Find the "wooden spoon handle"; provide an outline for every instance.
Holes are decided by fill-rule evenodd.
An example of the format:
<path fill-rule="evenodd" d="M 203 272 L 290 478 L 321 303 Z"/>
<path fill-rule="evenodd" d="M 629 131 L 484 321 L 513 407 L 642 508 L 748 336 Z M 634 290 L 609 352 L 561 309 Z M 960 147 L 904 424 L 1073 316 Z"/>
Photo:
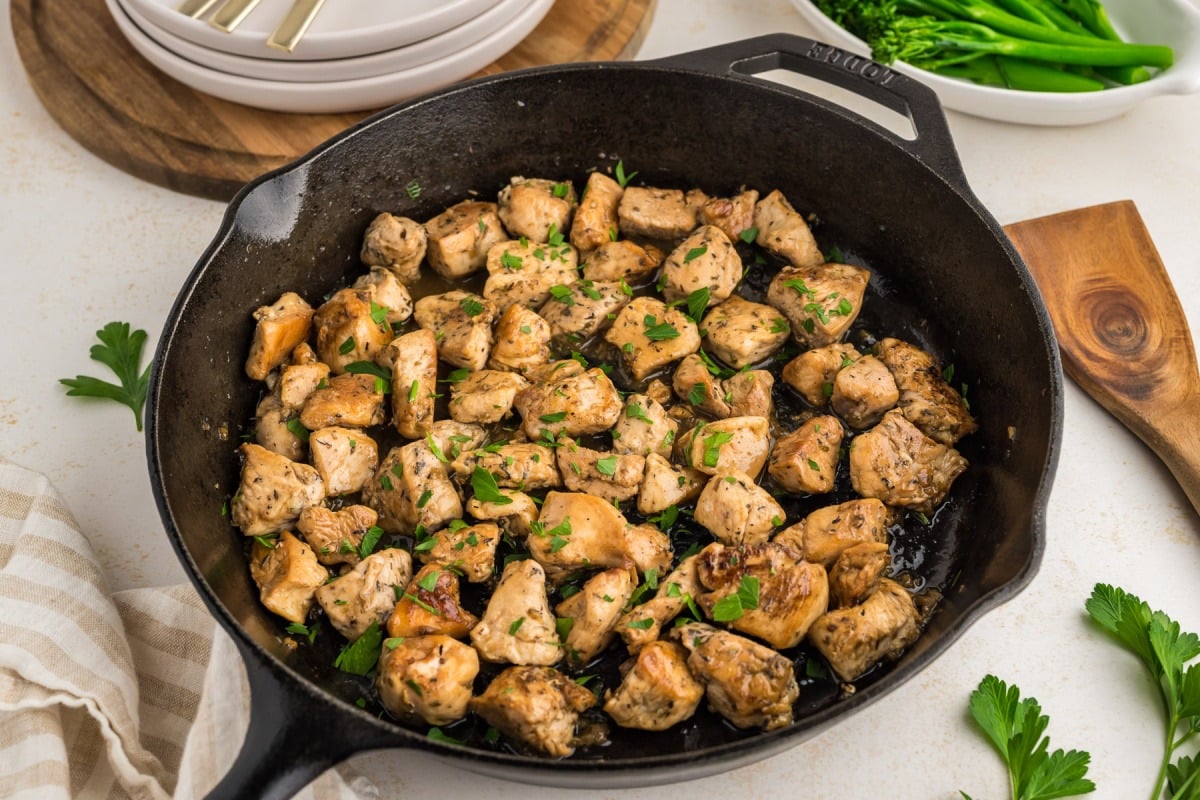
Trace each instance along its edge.
<path fill-rule="evenodd" d="M 1008 226 L 1006 231 L 1030 268 L 1048 306 L 1067 374 L 1154 450 L 1172 472 L 1196 509 L 1200 513 L 1200 380 L 1194 348 L 1184 313 L 1147 229 L 1132 201 L 1122 201 L 1058 214 Z"/>

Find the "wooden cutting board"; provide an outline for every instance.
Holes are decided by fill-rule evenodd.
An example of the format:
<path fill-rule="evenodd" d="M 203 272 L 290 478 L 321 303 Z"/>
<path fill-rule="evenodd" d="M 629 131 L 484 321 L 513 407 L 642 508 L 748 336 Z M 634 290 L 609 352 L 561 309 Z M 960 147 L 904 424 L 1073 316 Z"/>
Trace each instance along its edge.
<path fill-rule="evenodd" d="M 103 0 L 10 0 L 10 12 L 15 43 L 34 90 L 51 115 L 77 142 L 113 165 L 140 178 L 175 190 L 219 200 L 229 200 L 245 182 L 291 161 L 372 112 L 314 115 L 264 111 L 225 101 L 190 88 L 160 72 L 133 49 L 112 20 Z M 631 58 L 637 51 L 652 16 L 656 0 L 558 0 L 539 26 L 518 46 L 477 75 L 545 64 Z"/>

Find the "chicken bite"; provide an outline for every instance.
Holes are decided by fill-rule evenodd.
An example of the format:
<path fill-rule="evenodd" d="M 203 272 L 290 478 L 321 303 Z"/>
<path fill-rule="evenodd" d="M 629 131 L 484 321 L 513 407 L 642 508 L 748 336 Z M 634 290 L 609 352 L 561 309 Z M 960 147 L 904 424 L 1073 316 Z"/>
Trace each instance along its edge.
<path fill-rule="evenodd" d="M 472 293 L 460 290 L 454 290 L 444 293 L 422 297 L 415 304 L 414 318 L 420 327 L 433 331 L 437 339 L 440 358 L 455 366 L 474 371 L 484 369 L 492 347 L 492 325 L 496 317 L 496 308 L 492 302 Z"/>
<path fill-rule="evenodd" d="M 717 227 L 705 224 L 692 232 L 666 257 L 659 280 L 664 298 L 668 301 L 687 299 L 695 292 L 708 290 L 708 304 L 720 303 L 732 295 L 742 275 L 743 266 L 740 257 L 729 238 Z"/>
<path fill-rule="evenodd" d="M 636 282 L 656 271 L 663 262 L 665 255 L 660 249 L 650 244 L 639 244 L 627 239 L 610 241 L 606 240 L 589 253 L 581 269 L 584 278 L 591 281 L 604 282 L 618 282 L 623 281 Z"/>
<path fill-rule="evenodd" d="M 768 466 L 768 474 L 783 488 L 789 492 L 803 494 L 820 494 L 832 491 L 836 484 L 837 466 L 840 456 L 844 430 L 839 420 L 830 414 L 810 418 L 793 431 L 780 437 L 772 450 Z"/>
<path fill-rule="evenodd" d="M 760 193 L 753 189 L 744 189 L 738 194 L 728 198 L 713 197 L 705 199 L 699 207 L 697 213 L 698 223 L 719 227 L 731 241 L 736 241 L 746 231 L 754 227 L 754 212 Z"/>
<path fill-rule="evenodd" d="M 315 596 L 333 627 L 348 640 L 352 641 L 363 635 L 371 625 L 383 625 L 391 614 L 396 603 L 396 587 L 406 587 L 412 576 L 412 562 L 408 552 L 395 548 L 388 548 L 369 555 L 348 572 L 317 588 Z"/>
<path fill-rule="evenodd" d="M 530 555 L 544 566 L 551 580 L 557 583 L 580 569 L 618 567 L 631 560 L 641 573 L 652 568 L 662 569 L 670 560 L 670 539 L 652 526 L 631 526 L 619 509 L 601 498 L 581 493 L 550 491 L 544 500 L 539 518 L 527 540 Z"/>
<path fill-rule="evenodd" d="M 493 245 L 508 238 L 498 214 L 498 206 L 494 203 L 470 200 L 464 200 L 452 206 L 424 224 L 427 235 L 427 258 L 430 265 L 439 275 L 450 280 L 462 278 L 484 267 L 488 252 Z"/>
<path fill-rule="evenodd" d="M 853 428 L 864 429 L 878 423 L 884 413 L 895 406 L 900 396 L 895 380 L 884 363 L 874 356 L 866 355 L 839 370 L 833 382 L 833 390 L 830 400 L 832 408 Z"/>
<path fill-rule="evenodd" d="M 375 684 L 382 704 L 391 714 L 408 723 L 444 726 L 464 717 L 470 708 L 474 682 L 480 667 L 478 656 L 472 647 L 445 635 L 422 636 L 386 639 L 382 649 Z"/>
<path fill-rule="evenodd" d="M 625 367 L 635 382 L 643 381 L 653 373 L 700 349 L 701 342 L 699 330 L 695 323 L 680 311 L 653 297 L 644 296 L 635 298 L 622 309 L 605 335 L 605 340 L 619 349 Z"/>
<path fill-rule="evenodd" d="M 499 205 L 498 214 L 505 228 L 515 237 L 523 237 L 532 242 L 546 242 L 556 239 L 561 243 L 562 234 L 570 230 L 572 218 L 577 202 L 576 194 L 571 180 L 559 182 L 547 179 L 514 176 L 498 195 Z"/>
<path fill-rule="evenodd" d="M 549 324 L 539 315 L 525 306 L 515 304 L 507 307 L 501 315 L 493 331 L 494 345 L 486 365 L 492 369 L 506 370 L 521 372 L 550 361 L 551 355 L 550 345 L 551 331 Z"/>
<path fill-rule="evenodd" d="M 644 515 L 659 513 L 672 506 L 689 502 L 697 498 L 709 479 L 707 475 L 688 467 L 675 467 L 668 459 L 657 453 L 651 453 L 645 457 L 645 465 L 642 482 L 639 488 L 637 499 L 637 511 Z"/>
<path fill-rule="evenodd" d="M 415 556 L 424 564 L 435 564 L 458 571 L 469 583 L 481 583 L 491 578 L 495 571 L 496 552 L 501 536 L 499 525 L 491 522 L 483 522 L 473 525 L 468 525 L 456 519 L 446 528 L 418 544 L 414 549 Z"/>
<path fill-rule="evenodd" d="M 418 279 L 420 266 L 425 256 L 427 245 L 427 231 L 420 223 L 405 217 L 397 217 L 388 212 L 382 212 L 373 219 L 365 232 L 359 259 L 369 267 L 380 267 L 388 269 L 404 284 L 411 285 Z"/>
<path fill-rule="evenodd" d="M 487 256 L 488 277 L 482 295 L 502 309 L 514 303 L 534 309 L 544 303 L 551 295 L 551 287 L 562 284 L 570 284 L 578 279 L 578 253 L 569 245 L 551 245 L 525 240 L 507 240 L 493 245 Z"/>
<path fill-rule="evenodd" d="M 617 621 L 616 630 L 631 653 L 636 654 L 652 642 L 658 640 L 663 627 L 674 619 L 690 605 L 699 617 L 699 610 L 694 604 L 694 599 L 703 589 L 698 577 L 698 553 L 684 559 L 664 578 L 659 579 L 655 597 L 630 609 Z"/>
<path fill-rule="evenodd" d="M 508 562 L 480 620 L 470 633 L 471 642 L 483 659 L 492 662 L 526 665 L 552 665 L 564 656 L 556 628 L 556 619 L 549 605 L 546 589 L 546 573 L 536 560 L 527 559 Z"/>
<path fill-rule="evenodd" d="M 719 419 L 746 416 L 770 417 L 774 407 L 772 392 L 775 378 L 766 370 L 754 370 L 740 371 L 725 379 L 718 379 L 700 354 L 693 354 L 681 359 L 672 377 L 675 394 L 706 415 Z"/>
<path fill-rule="evenodd" d="M 470 708 L 504 736 L 536 753 L 557 758 L 573 755 L 576 745 L 575 730 L 579 714 L 595 705 L 597 701 L 593 693 L 556 669 L 544 666 L 514 666 L 506 669 L 492 681 L 484 692 L 471 700 Z"/>
<path fill-rule="evenodd" d="M 278 532 L 292 526 L 305 508 L 322 504 L 325 496 L 325 488 L 319 472 L 311 466 L 292 461 L 256 444 L 246 442 L 239 447 L 244 457 L 239 487 L 230 504 L 231 519 L 242 531 L 245 536 L 258 536 Z"/>
<path fill-rule="evenodd" d="M 293 415 L 299 412 L 313 392 L 327 382 L 331 373 L 329 365 L 315 360 L 310 362 L 305 360 L 300 363 L 285 364 L 280 369 L 278 382 L 276 386 L 279 401 L 286 412 Z M 307 345 L 301 345 L 307 350 Z"/>
<path fill-rule="evenodd" d="M 368 291 L 370 298 L 373 318 L 382 314 L 384 320 L 390 327 L 404 322 L 412 316 L 413 302 L 410 294 L 405 285 L 395 273 L 385 267 L 373 267 L 368 274 L 360 276 L 353 284 L 351 288 Z"/>
<path fill-rule="evenodd" d="M 630 565 L 600 571 L 587 580 L 576 593 L 559 603 L 555 610 L 558 618 L 571 620 L 563 643 L 568 663 L 577 666 L 585 665 L 607 648 L 616 635 L 615 626 L 638 584 L 637 571 Z"/>
<path fill-rule="evenodd" d="M 735 470 L 715 472 L 700 493 L 693 517 L 720 542 L 735 545 L 747 545 L 765 542 L 775 528 L 783 523 L 786 513 L 780 504 L 750 476 Z"/>
<path fill-rule="evenodd" d="M 294 461 L 303 461 L 306 450 L 306 443 L 288 424 L 295 422 L 295 412 L 291 412 L 284 407 L 276 393 L 264 394 L 256 407 L 254 426 L 255 443 L 270 451 Z"/>
<path fill-rule="evenodd" d="M 671 241 L 681 239 L 696 227 L 696 210 L 688 203 L 683 190 L 626 186 L 620 200 L 617 213 L 620 232 L 629 237 Z"/>
<path fill-rule="evenodd" d="M 887 504 L 929 514 L 942 502 L 954 481 L 967 467 L 967 460 L 955 450 L 928 437 L 909 421 L 898 408 L 885 413 L 881 422 L 870 430 L 854 438 L 850 448 L 850 476 L 853 487 L 861 496 L 878 498 Z"/>
<path fill-rule="evenodd" d="M 678 449 L 684 463 L 703 473 L 710 475 L 731 471 L 739 471 L 755 479 L 760 474 L 767 461 L 771 446 L 769 421 L 764 417 L 747 416 L 728 418 L 709 423 L 698 424 L 679 438 Z"/>
<path fill-rule="evenodd" d="M 678 427 L 662 405 L 645 394 L 633 393 L 626 398 L 624 411 L 618 419 L 612 430 L 613 452 L 624 455 L 648 455 L 654 452 L 669 458 Z"/>
<path fill-rule="evenodd" d="M 466 637 L 479 622 L 478 618 L 462 605 L 459 579 L 456 573 L 437 564 L 425 564 L 407 584 L 401 587 L 400 596 L 387 620 L 387 630 L 390 637 L 405 637 L 443 635 L 458 639 Z"/>
<path fill-rule="evenodd" d="M 665 730 L 691 717 L 704 697 L 704 686 L 692 674 L 687 664 L 687 651 L 674 642 L 659 640 L 650 643 L 639 651 L 630 664 L 623 666 L 622 684 L 606 693 L 603 709 L 621 727 L 652 731 Z"/>
<path fill-rule="evenodd" d="M 807 560 L 829 568 L 846 549 L 857 544 L 867 542 L 887 543 L 889 525 L 893 523 L 893 512 L 876 498 L 852 500 L 814 510 L 802 520 L 777 534 L 773 541 L 788 545 Z"/>
<path fill-rule="evenodd" d="M 566 488 L 570 491 L 590 494 L 612 502 L 620 502 L 631 499 L 637 494 L 644 473 L 645 459 L 642 455 L 607 453 L 582 446 L 570 438 L 562 438 L 555 449 L 558 468 Z"/>
<path fill-rule="evenodd" d="M 465 451 L 452 461 L 451 468 L 459 478 L 470 480 L 477 469 L 483 469 L 491 475 L 499 488 L 517 489 L 521 491 L 533 491 L 561 486 L 561 479 L 556 460 L 555 449 L 538 443 L 523 442 L 513 444 L 491 445 L 487 448 Z"/>
<path fill-rule="evenodd" d="M 885 658 L 896 658 L 919 634 L 919 617 L 911 595 L 895 581 L 883 578 L 877 589 L 861 605 L 833 610 L 818 618 L 810 630 L 809 639 L 828 662 L 840 679 L 847 682 L 856 680 Z"/>
<path fill-rule="evenodd" d="M 379 525 L 389 532 L 412 535 L 419 530 L 429 533 L 439 530 L 451 520 L 462 518 L 463 508 L 457 490 L 449 479 L 445 465 L 437 458 L 427 442 L 422 440 L 391 449 L 380 464 L 375 476 L 363 487 L 363 502 L 379 511 Z"/>
<path fill-rule="evenodd" d="M 632 289 L 622 282 L 596 282 L 588 280 L 581 280 L 565 285 L 551 287 L 551 295 L 537 312 L 550 324 L 552 340 L 561 351 L 575 348 L 612 323 L 617 313 L 632 299 Z"/>
<path fill-rule="evenodd" d="M 434 421 L 437 388 L 438 356 L 436 335 L 432 330 L 419 329 L 396 338 L 390 346 L 394 352 L 391 401 L 392 411 L 392 423 L 401 436 L 411 439 L 422 438 Z"/>
<path fill-rule="evenodd" d="M 899 392 L 899 405 L 905 417 L 929 437 L 946 446 L 952 446 L 962 437 L 975 431 L 978 427 L 963 398 L 944 378 L 941 366 L 932 355 L 912 345 L 893 338 L 885 338 L 879 342 L 877 349 L 880 358 L 894 378 Z"/>
<path fill-rule="evenodd" d="M 835 377 L 840 370 L 863 356 L 854 346 L 846 343 L 834 343 L 825 346 L 811 349 L 795 357 L 784 366 L 781 375 L 784 382 L 798 392 L 811 405 L 821 407 L 827 404 L 832 396 Z"/>
<path fill-rule="evenodd" d="M 755 241 L 760 246 L 788 261 L 792 266 L 806 266 L 820 264 L 824 259 L 804 217 L 794 209 L 781 191 L 774 190 L 756 203 L 753 222 L 758 231 Z"/>
<path fill-rule="evenodd" d="M 790 660 L 772 649 L 746 638 L 703 623 L 688 623 L 672 630 L 670 636 L 689 651 L 687 662 L 693 673 L 705 686 L 705 693 L 709 707 L 738 728 L 762 727 L 767 731 L 789 726 L 793 719 L 792 705 L 799 696 L 799 689 Z"/>
<path fill-rule="evenodd" d="M 378 447 L 375 441 L 360 430 L 336 426 L 315 430 L 309 436 L 310 459 L 322 478 L 327 496 L 331 497 L 360 491 L 367 481 L 373 476 L 379 461 Z"/>
<path fill-rule="evenodd" d="M 786 319 L 773 306 L 749 301 L 737 295 L 733 295 L 723 302 L 710 309 L 703 319 L 700 327 L 706 331 L 706 349 L 735 370 L 764 361 L 784 346 L 790 337 L 790 327 Z"/>
<path fill-rule="evenodd" d="M 584 190 L 578 204 L 570 230 L 570 243 L 583 252 L 590 251 L 599 247 L 616 235 L 618 228 L 618 208 L 623 191 L 621 185 L 615 180 L 601 172 L 595 171 L 589 174 Z"/>
<path fill-rule="evenodd" d="M 449 411 L 452 419 L 461 422 L 482 424 L 486 425 L 496 423 L 512 414 L 514 399 L 518 393 L 529 386 L 529 381 L 517 373 L 507 371 L 486 369 L 469 373 L 465 378 L 450 382 L 450 394 Z"/>
<path fill-rule="evenodd" d="M 614 425 L 622 411 L 623 405 L 617 389 L 605 373 L 596 367 L 573 374 L 569 374 L 543 382 L 536 382 L 516 396 L 514 404 L 523 421 L 522 429 L 530 439 L 551 438 L 564 435 L 573 437 L 607 431 Z"/>
<path fill-rule="evenodd" d="M 250 556 L 250 573 L 259 589 L 260 600 L 267 609 L 291 622 L 303 624 L 312 606 L 317 588 L 323 585 L 329 574 L 327 569 L 321 566 L 311 548 L 288 531 L 282 531 L 274 542 L 269 544 L 258 538 L 253 545 Z"/>
<path fill-rule="evenodd" d="M 842 339 L 858 316 L 871 272 L 861 267 L 830 262 L 811 266 L 783 268 L 772 279 L 767 292 L 767 301 L 787 317 L 793 339 L 804 348 L 822 347 Z"/>
<path fill-rule="evenodd" d="M 517 539 L 524 539 L 531 532 L 533 523 L 537 520 L 539 509 L 531 496 L 519 491 L 499 489 L 497 493 L 504 501 L 496 500 L 484 501 L 472 496 L 467 503 L 467 511 L 475 520 L 491 520 L 496 522 L 502 531 Z"/>
<path fill-rule="evenodd" d="M 272 305 L 259 307 L 253 314 L 256 323 L 251 345 L 245 366 L 246 375 L 255 380 L 265 380 L 268 374 L 285 361 L 296 346 L 305 341 L 309 335 L 314 310 L 304 299 L 294 292 L 285 292 Z"/>
<path fill-rule="evenodd" d="M 830 595 L 834 607 L 847 607 L 860 604 L 875 591 L 891 563 L 888 544 L 881 542 L 864 542 L 850 547 L 843 551 L 829 571 Z"/>
<path fill-rule="evenodd" d="M 354 503 L 336 511 L 322 506 L 311 506 L 302 511 L 296 524 L 296 529 L 313 549 L 320 563 L 330 566 L 343 563 L 353 566 L 360 561 L 360 550 L 364 536 L 378 521 L 378 513 L 368 506 Z"/>
<path fill-rule="evenodd" d="M 386 319 L 386 310 L 380 313 L 378 305 L 373 303 L 373 291 L 366 289 L 347 288 L 337 291 L 313 313 L 312 322 L 315 331 L 316 349 L 321 361 L 329 365 L 334 375 L 345 373 L 348 364 L 363 361 L 371 362 L 395 337 Z"/>
<path fill-rule="evenodd" d="M 299 417 L 301 423 L 310 431 L 333 426 L 364 428 L 382 424 L 385 417 L 385 396 L 382 381 L 369 374 L 344 373 L 330 378 L 326 385 L 313 391 L 305 402 Z"/>

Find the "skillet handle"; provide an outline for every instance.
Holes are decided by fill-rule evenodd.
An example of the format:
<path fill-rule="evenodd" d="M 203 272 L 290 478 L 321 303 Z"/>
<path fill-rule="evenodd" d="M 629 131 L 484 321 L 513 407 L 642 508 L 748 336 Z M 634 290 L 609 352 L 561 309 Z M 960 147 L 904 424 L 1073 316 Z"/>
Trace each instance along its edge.
<path fill-rule="evenodd" d="M 234 632 L 233 638 L 246 666 L 250 693 L 250 721 L 242 747 L 229 771 L 206 796 L 207 800 L 288 800 L 325 771 L 356 752 L 392 746 L 396 743 L 371 734 L 370 727 L 333 705 L 329 698 L 305 690 L 280 672 L 281 668 Z"/>
<path fill-rule="evenodd" d="M 667 57 L 649 63 L 722 75 L 736 74 L 749 75 L 780 69 L 823 81 L 868 99 L 908 119 L 916 136 L 907 140 L 867 118 L 855 115 L 859 121 L 890 140 L 914 157 L 926 163 L 957 188 L 971 193 L 942 108 L 934 91 L 918 81 L 865 57 L 807 38 L 790 34 L 770 34 Z M 779 83 L 780 89 L 804 96 L 838 114 L 854 113 L 830 101 Z"/>

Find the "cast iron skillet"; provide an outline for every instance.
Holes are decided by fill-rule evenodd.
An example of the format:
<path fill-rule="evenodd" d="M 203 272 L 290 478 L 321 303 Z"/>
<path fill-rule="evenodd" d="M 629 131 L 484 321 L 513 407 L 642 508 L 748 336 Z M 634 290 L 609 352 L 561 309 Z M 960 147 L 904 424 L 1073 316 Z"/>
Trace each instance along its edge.
<path fill-rule="evenodd" d="M 1011 597 L 1033 578 L 1043 553 L 1045 507 L 1058 452 L 1062 417 L 1061 374 L 1050 325 L 1031 278 L 997 223 L 973 196 L 966 182 L 941 111 L 931 90 L 878 64 L 800 37 L 778 34 L 650 62 L 559 65 L 483 78 L 390 109 L 350 129 L 298 161 L 250 184 L 234 199 L 215 238 L 182 288 L 160 339 L 151 378 L 147 434 L 149 470 L 165 527 L 192 582 L 243 653 L 251 686 L 251 725 L 240 756 L 214 797 L 287 798 L 325 769 L 357 751 L 394 747 L 420 748 L 470 770 L 511 779 L 567 787 L 625 787 L 698 778 L 763 758 L 802 741 L 900 685 L 937 657 L 980 615 Z M 919 641 L 895 664 L 874 672 L 846 699 L 798 706 L 798 721 L 785 730 L 738 732 L 709 714 L 680 731 L 651 736 L 616 730 L 612 745 L 599 752 L 559 761 L 520 756 L 501 748 L 437 743 L 354 706 L 358 691 L 318 648 L 284 646 L 283 623 L 260 605 L 244 559 L 242 538 L 220 511 L 238 481 L 235 447 L 253 411 L 257 389 L 242 372 L 257 307 L 292 289 L 315 301 L 363 270 L 356 256 L 366 224 L 382 209 L 425 220 L 473 190 L 491 196 L 513 175 L 584 178 L 590 168 L 611 167 L 619 157 L 648 185 L 694 187 L 726 197 L 743 185 L 781 189 L 798 207 L 819 217 L 818 239 L 875 268 L 869 303 L 888 310 L 905 335 L 955 363 L 983 429 L 962 443 L 971 464 L 928 533 L 922 572 L 945 596 Z M 909 119 L 917 135 L 908 140 L 816 96 L 749 76 L 777 68 L 839 86 Z M 424 189 L 415 201 L 404 188 L 414 180 Z"/>

